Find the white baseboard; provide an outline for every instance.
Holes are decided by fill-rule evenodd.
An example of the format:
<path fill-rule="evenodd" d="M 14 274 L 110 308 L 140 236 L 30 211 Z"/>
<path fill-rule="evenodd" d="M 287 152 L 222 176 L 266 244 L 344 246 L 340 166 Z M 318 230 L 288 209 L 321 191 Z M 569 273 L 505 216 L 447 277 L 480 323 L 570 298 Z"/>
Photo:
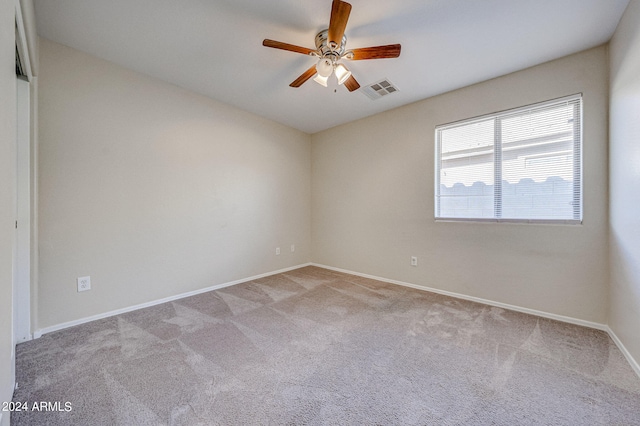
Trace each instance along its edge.
<path fill-rule="evenodd" d="M 606 330 L 611 338 L 615 343 L 619 349 L 623 354 L 639 378 L 640 376 L 640 365 L 634 358 L 621 341 L 612 329 L 608 325 Z"/>
<path fill-rule="evenodd" d="M 201 289 L 172 296 L 152 301 L 115 310 L 55 325 L 34 331 L 33 338 L 36 339 L 45 334 L 93 321 L 153 306 L 164 303 L 173 301 L 192 296 L 211 291 L 262 278 L 312 265 L 310 263 L 306 263 L 298 265 L 237 280 L 215 285 Z"/>
<path fill-rule="evenodd" d="M 604 331 L 608 331 L 608 325 L 579 319 L 518 306 L 462 294 L 439 289 L 376 276 L 332 267 L 320 264 L 312 263 L 312 266 L 314 266 L 358 276 L 373 279 L 380 281 L 412 288 L 470 301 L 528 314 L 559 321 L 596 329 Z"/>
<path fill-rule="evenodd" d="M 12 341 L 11 356 L 10 376 L 11 389 L 11 393 L 9 397 L 11 401 L 13 398 L 16 387 L 16 344 Z M 3 425 L 1 416 L 0 418 L 0 426 Z M 6 415 L 10 416 L 10 412 Z M 6 423 L 9 423 L 8 419 Z"/>
<path fill-rule="evenodd" d="M 10 426 L 10 412 L 0 412 L 0 426 Z"/>

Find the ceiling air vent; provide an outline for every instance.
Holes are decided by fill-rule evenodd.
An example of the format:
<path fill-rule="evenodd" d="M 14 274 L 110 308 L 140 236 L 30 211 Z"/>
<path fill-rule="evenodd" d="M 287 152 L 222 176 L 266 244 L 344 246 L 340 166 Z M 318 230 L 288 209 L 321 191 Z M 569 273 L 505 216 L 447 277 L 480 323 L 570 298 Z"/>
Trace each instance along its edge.
<path fill-rule="evenodd" d="M 387 95 L 399 91 L 388 79 L 384 79 L 380 81 L 369 85 L 362 88 L 362 90 L 367 96 L 373 100 L 375 100 Z"/>

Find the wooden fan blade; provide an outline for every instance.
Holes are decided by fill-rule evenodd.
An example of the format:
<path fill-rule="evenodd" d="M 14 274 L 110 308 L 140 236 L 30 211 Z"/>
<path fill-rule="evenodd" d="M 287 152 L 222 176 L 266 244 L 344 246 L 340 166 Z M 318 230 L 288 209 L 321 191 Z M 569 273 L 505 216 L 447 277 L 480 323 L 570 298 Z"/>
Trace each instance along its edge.
<path fill-rule="evenodd" d="M 352 92 L 360 88 L 360 85 L 352 75 L 344 82 L 344 86 L 350 91 L 348 92 Z"/>
<path fill-rule="evenodd" d="M 352 50 L 353 56 L 347 56 L 348 59 L 355 60 L 380 59 L 387 58 L 396 58 L 400 56 L 401 48 L 401 44 L 391 44 L 393 45 L 388 45 L 371 47 L 355 49 Z"/>
<path fill-rule="evenodd" d="M 295 80 L 290 84 L 290 87 L 299 87 L 309 79 L 315 75 L 316 73 L 316 65 L 313 65 Z"/>
<path fill-rule="evenodd" d="M 286 43 L 272 40 L 268 39 L 263 39 L 263 46 L 289 51 L 297 53 L 306 54 L 308 55 L 316 51 L 315 50 Z"/>
<path fill-rule="evenodd" d="M 348 3 L 340 0 L 333 0 L 328 33 L 328 42 L 335 42 L 337 46 L 340 46 L 345 30 L 352 6 Z"/>

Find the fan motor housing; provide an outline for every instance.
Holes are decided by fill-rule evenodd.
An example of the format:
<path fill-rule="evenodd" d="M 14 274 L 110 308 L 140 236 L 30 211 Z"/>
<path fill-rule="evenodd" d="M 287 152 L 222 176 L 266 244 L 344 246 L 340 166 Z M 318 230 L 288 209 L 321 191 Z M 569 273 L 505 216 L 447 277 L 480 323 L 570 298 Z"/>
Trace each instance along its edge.
<path fill-rule="evenodd" d="M 344 53 L 347 39 L 346 35 L 343 35 L 340 45 L 333 49 L 329 46 L 328 37 L 328 29 L 324 29 L 317 34 L 315 38 L 315 43 L 317 50 L 321 57 L 333 56 L 337 58 L 341 57 Z"/>

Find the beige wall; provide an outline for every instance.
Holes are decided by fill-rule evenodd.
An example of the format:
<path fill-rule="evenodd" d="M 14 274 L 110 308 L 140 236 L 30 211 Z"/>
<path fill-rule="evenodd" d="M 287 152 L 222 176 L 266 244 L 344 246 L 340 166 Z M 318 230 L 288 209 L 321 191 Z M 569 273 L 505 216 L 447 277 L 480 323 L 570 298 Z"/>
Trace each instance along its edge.
<path fill-rule="evenodd" d="M 320 264 L 435 288 L 597 323 L 606 323 L 608 269 L 607 246 L 607 52 L 604 46 L 558 60 L 337 127 L 312 136 L 312 260 Z M 582 92 L 584 101 L 584 222 L 582 226 L 434 222 L 434 129 L 437 125 L 572 94 Z M 418 267 L 410 267 L 410 255 L 419 257 Z"/>
<path fill-rule="evenodd" d="M 610 45 L 610 74 L 611 78 L 610 121 L 610 216 L 611 276 L 609 324 L 636 361 L 640 363 L 640 161 L 640 1 L 632 0 L 623 16 Z"/>
<path fill-rule="evenodd" d="M 310 261 L 310 136 L 41 38 L 39 90 L 39 230 L 40 252 L 38 327 L 44 328 L 126 307 L 301 264 Z M 93 290 L 77 294 L 76 277 L 91 275 Z M 274 255 L 277 245 L 283 250 L 280 256 Z"/>
<path fill-rule="evenodd" d="M 12 366 L 12 272 L 13 258 L 12 251 L 14 236 L 15 202 L 14 198 L 16 157 L 15 148 L 16 116 L 15 36 L 15 4 L 13 0 L 0 0 L 0 296 L 0 402 L 11 400 L 13 391 Z M 0 424 L 7 425 L 10 415 L 0 412 Z"/>

